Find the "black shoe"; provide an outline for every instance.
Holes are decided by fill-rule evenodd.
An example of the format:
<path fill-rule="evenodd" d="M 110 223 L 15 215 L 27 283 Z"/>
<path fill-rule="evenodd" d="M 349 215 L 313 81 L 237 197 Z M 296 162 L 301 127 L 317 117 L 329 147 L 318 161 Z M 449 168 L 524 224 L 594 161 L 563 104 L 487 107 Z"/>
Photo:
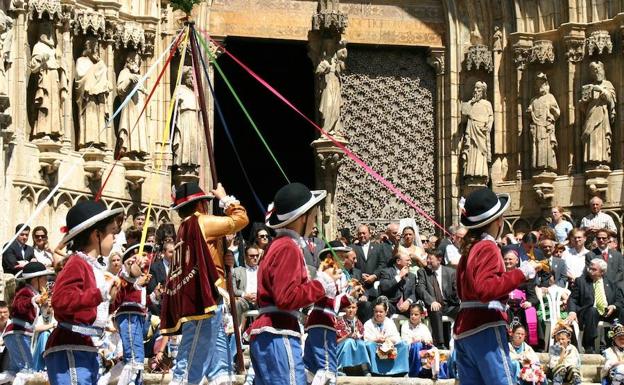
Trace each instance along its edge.
<path fill-rule="evenodd" d="M 584 349 L 584 354 L 595 354 L 595 351 L 593 347 L 588 347 Z"/>

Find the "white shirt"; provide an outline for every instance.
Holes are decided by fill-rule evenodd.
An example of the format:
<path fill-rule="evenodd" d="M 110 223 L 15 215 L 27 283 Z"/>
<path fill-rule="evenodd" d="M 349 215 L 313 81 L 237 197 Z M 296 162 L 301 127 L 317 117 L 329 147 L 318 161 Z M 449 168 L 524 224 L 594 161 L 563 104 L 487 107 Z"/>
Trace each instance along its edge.
<path fill-rule="evenodd" d="M 595 227 L 599 228 L 604 228 L 617 233 L 617 229 L 613 220 L 611 216 L 600 211 L 596 214 L 590 214 L 582 218 L 580 226 L 582 228 L 590 228 Z"/>
<path fill-rule="evenodd" d="M 590 251 L 583 247 L 583 248 L 579 253 L 574 247 L 567 247 L 560 257 L 565 261 L 567 268 L 567 273 L 571 274 L 575 278 L 582 276 L 585 270 L 586 266 L 585 259 L 585 255 Z"/>
<path fill-rule="evenodd" d="M 41 250 L 36 247 L 34 247 L 34 256 L 37 262 L 39 262 L 43 264 L 47 267 L 53 266 L 52 265 L 53 260 L 51 254 L 45 250 Z"/>
<path fill-rule="evenodd" d="M 435 271 L 433 271 L 436 277 L 436 279 L 438 283 L 442 297 L 443 299 L 444 297 L 444 296 L 442 288 L 442 276 L 441 272 L 442 270 L 441 266 Z"/>
<path fill-rule="evenodd" d="M 364 325 L 364 341 L 375 342 L 379 337 L 383 336 L 387 339 L 396 344 L 401 340 L 400 334 L 399 333 L 394 322 L 386 317 L 382 325 L 378 325 L 375 323 L 373 318 L 369 319 Z"/>
<path fill-rule="evenodd" d="M 256 267 L 252 267 L 246 266 L 246 282 L 245 293 L 248 294 L 253 293 L 257 293 L 257 273 L 258 269 L 256 265 Z"/>
<path fill-rule="evenodd" d="M 461 255 L 458 248 L 453 244 L 450 244 L 446 246 L 445 251 L 445 259 L 446 257 L 445 263 L 448 265 L 458 265 L 461 257 Z"/>
<path fill-rule="evenodd" d="M 165 276 L 167 277 L 169 276 L 170 266 L 170 262 L 165 258 L 163 258 L 163 265 L 165 269 Z"/>
<path fill-rule="evenodd" d="M 414 326 L 409 322 L 405 322 L 401 327 L 401 338 L 409 344 L 419 341 L 431 343 L 432 341 L 432 336 L 430 331 L 428 327 L 422 322 L 415 326 Z"/>
<path fill-rule="evenodd" d="M 370 246 L 370 241 L 363 245 L 361 245 L 362 250 L 363 250 L 364 259 L 366 262 L 368 254 Z"/>

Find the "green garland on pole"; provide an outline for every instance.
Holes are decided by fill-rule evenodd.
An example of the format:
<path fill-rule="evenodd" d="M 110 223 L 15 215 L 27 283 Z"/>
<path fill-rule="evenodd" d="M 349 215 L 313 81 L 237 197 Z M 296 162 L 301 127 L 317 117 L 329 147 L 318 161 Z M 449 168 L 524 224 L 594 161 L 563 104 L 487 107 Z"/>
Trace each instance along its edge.
<path fill-rule="evenodd" d="M 170 4 L 171 4 L 173 10 L 180 10 L 184 12 L 189 16 L 194 6 L 202 2 L 204 0 L 171 0 Z"/>

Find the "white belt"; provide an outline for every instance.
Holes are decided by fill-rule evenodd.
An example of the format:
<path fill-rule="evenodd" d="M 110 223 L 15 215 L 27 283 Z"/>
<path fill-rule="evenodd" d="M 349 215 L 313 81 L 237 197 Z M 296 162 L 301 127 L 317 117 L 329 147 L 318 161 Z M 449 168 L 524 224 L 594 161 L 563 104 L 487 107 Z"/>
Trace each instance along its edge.
<path fill-rule="evenodd" d="M 321 307 L 319 306 L 313 306 L 312 309 L 312 311 L 321 311 L 330 315 L 336 316 L 337 315 L 335 311 L 333 309 Z"/>
<path fill-rule="evenodd" d="M 460 309 L 485 309 L 503 311 L 503 312 L 507 310 L 506 306 L 499 301 L 495 300 L 487 302 L 473 301 L 462 301 L 460 305 Z"/>

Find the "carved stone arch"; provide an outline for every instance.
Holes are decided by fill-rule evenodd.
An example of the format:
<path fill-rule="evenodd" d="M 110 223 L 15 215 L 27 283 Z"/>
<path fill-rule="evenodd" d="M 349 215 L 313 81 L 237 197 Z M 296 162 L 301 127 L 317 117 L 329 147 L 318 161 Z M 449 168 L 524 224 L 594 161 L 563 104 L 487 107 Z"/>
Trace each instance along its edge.
<path fill-rule="evenodd" d="M 620 213 L 619 215 L 617 211 L 606 209 L 608 210 L 603 210 L 601 211 L 611 216 L 615 223 L 616 229 L 620 229 L 622 223 Z"/>
<path fill-rule="evenodd" d="M 83 194 L 78 194 L 74 197 L 73 201 L 73 205 L 75 205 L 80 202 L 85 201 L 90 199 L 87 195 Z"/>
<path fill-rule="evenodd" d="M 19 189 L 19 192 L 20 196 L 19 201 L 28 201 L 32 203 L 36 202 L 38 195 L 35 189 L 32 185 L 25 184 L 23 185 L 19 185 L 15 186 Z"/>
<path fill-rule="evenodd" d="M 114 209 L 121 208 L 125 214 L 126 211 L 126 208 L 123 202 L 116 200 L 112 200 L 110 204 L 109 209 L 113 210 Z"/>
<path fill-rule="evenodd" d="M 158 223 L 160 224 L 165 223 L 169 223 L 171 222 L 169 216 L 169 210 L 167 209 L 162 209 L 159 214 L 158 219 Z"/>
<path fill-rule="evenodd" d="M 71 208 L 73 205 L 73 199 L 70 193 L 68 192 L 61 192 L 54 197 L 52 201 L 54 209 L 58 209 L 61 205 L 67 206 L 65 207 Z"/>
<path fill-rule="evenodd" d="M 509 218 L 504 218 L 503 233 L 503 235 L 510 234 L 508 233 L 513 233 L 513 224 L 514 220 Z"/>
<path fill-rule="evenodd" d="M 544 226 L 548 225 L 548 221 L 543 217 L 538 217 L 533 220 L 531 229 L 535 230 L 541 228 L 539 227 Z"/>

